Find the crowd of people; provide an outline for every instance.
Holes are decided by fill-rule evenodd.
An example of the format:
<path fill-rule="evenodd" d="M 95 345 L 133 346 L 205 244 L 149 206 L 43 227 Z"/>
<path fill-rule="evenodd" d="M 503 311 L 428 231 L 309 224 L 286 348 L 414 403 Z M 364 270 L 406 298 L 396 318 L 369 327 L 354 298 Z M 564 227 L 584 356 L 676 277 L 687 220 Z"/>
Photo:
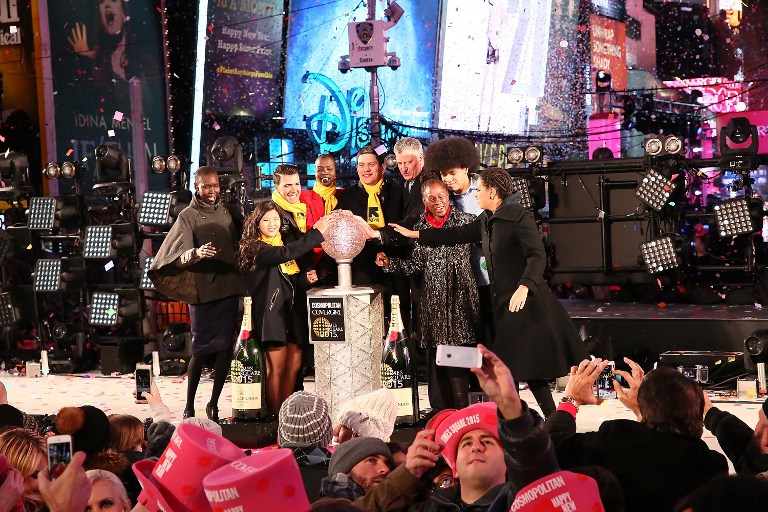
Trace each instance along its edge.
<path fill-rule="evenodd" d="M 759 510 L 768 497 L 768 484 L 757 477 L 768 470 L 768 400 L 753 429 L 734 416 L 713 407 L 698 384 L 675 371 L 661 368 L 648 373 L 629 359 L 630 372 L 617 371 L 630 387 L 614 384 L 617 396 L 638 418 L 603 422 L 596 432 L 576 432 L 578 408 L 599 404 L 593 386 L 609 362 L 590 358 L 575 327 L 544 281 L 545 253 L 533 214 L 521 205 L 511 176 L 501 168 L 480 171 L 476 147 L 467 139 L 452 137 L 432 143 L 425 154 L 418 140 L 406 137 L 394 145 L 400 176 L 387 176 L 383 153 L 369 146 L 358 151 L 356 167 L 360 183 L 341 189 L 336 185 L 336 162 L 330 154 L 317 157 L 314 189 L 303 190 L 298 167 L 284 163 L 274 170 L 272 197 L 257 204 L 247 218 L 221 198 L 217 169 L 203 166 L 195 172 L 195 198 L 179 217 L 152 262 L 149 274 L 159 292 L 189 305 L 193 353 L 188 369 L 187 398 L 181 424 L 174 426 L 155 382 L 144 395 L 154 417 L 145 422 L 130 415 L 109 415 L 90 405 L 63 408 L 45 433 L 33 418 L 8 403 L 3 389 L 0 400 L 0 511 L 186 510 L 246 510 L 497 511 L 581 510 L 600 511 L 704 511 L 724 509 Z M 426 353 L 429 398 L 434 414 L 407 446 L 392 440 L 398 405 L 391 390 L 381 389 L 343 403 L 333 419 L 324 398 L 303 390 L 302 366 L 308 363 L 306 293 L 310 287 L 334 285 L 335 264 L 321 249 L 326 234 L 340 215 L 353 215 L 369 240 L 352 263 L 353 284 L 382 286 L 388 294 L 399 294 L 406 327 Z M 223 437 L 217 407 L 225 383 L 237 328 L 239 296 L 252 296 L 253 335 L 264 349 L 266 362 L 266 409 L 278 418 L 277 445 L 245 451 Z M 436 365 L 438 345 L 477 346 L 483 365 L 470 370 Z M 70 434 L 75 455 L 58 477 L 51 479 L 45 434 Z M 214 383 L 205 418 L 196 416 L 194 403 L 205 358 L 214 360 Z M 726 456 L 709 449 L 701 438 L 704 427 L 714 434 L 739 475 L 729 478 Z M 563 400 L 555 405 L 548 381 L 569 374 Z M 526 381 L 543 415 L 519 399 L 519 381 Z M 483 392 L 489 401 L 471 404 L 469 391 Z"/>

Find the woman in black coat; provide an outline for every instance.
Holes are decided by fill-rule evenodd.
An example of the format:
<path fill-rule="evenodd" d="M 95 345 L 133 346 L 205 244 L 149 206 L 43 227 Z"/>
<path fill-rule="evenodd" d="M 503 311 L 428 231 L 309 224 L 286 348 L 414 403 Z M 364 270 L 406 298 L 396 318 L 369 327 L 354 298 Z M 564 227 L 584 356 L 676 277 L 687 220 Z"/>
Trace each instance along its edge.
<path fill-rule="evenodd" d="M 418 238 L 421 245 L 450 245 L 468 243 L 481 243 L 487 264 L 491 287 L 496 329 L 493 350 L 511 370 L 517 381 L 526 381 L 546 417 L 556 409 L 546 380 L 569 374 L 571 366 L 588 357 L 587 351 L 565 309 L 550 291 L 543 277 L 546 262 L 544 249 L 538 229 L 531 213 L 520 205 L 506 200 L 513 192 L 513 180 L 507 172 L 499 168 L 489 168 L 481 172 L 478 182 L 477 201 L 484 212 L 478 216 L 475 222 L 459 227 L 413 231 L 393 225 L 398 232 L 411 238 Z"/>
<path fill-rule="evenodd" d="M 248 292 L 252 299 L 253 336 L 261 343 L 266 355 L 267 371 L 266 393 L 267 401 L 272 413 L 276 414 L 284 400 L 293 392 L 307 338 L 306 308 L 301 307 L 306 301 L 306 290 L 318 280 L 316 271 L 310 270 L 312 249 L 322 242 L 329 223 L 325 217 L 318 220 L 313 227 L 296 240 L 284 243 L 281 234 L 283 218 L 278 207 L 270 200 L 257 205 L 254 211 L 246 221 L 238 252 L 238 266 L 244 277 Z"/>

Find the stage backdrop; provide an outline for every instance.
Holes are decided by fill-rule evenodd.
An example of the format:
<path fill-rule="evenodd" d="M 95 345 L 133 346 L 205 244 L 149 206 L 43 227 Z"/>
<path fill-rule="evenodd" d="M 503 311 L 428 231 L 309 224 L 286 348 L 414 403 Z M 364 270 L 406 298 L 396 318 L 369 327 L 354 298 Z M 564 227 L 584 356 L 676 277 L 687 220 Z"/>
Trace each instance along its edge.
<path fill-rule="evenodd" d="M 294 0 L 291 4 L 285 96 L 286 128 L 307 129 L 313 143 L 323 152 L 347 150 L 354 155 L 359 148 L 369 143 L 368 120 L 370 113 L 369 87 L 371 74 L 362 69 L 355 69 L 345 74 L 338 71 L 338 63 L 341 56 L 349 53 L 347 26 L 349 22 L 366 20 L 367 8 L 362 5 L 351 11 L 349 2 L 318 4 L 317 0 Z M 431 125 L 439 8 L 439 0 L 404 0 L 399 3 L 405 12 L 398 24 L 387 32 L 390 39 L 387 48 L 389 52 L 395 51 L 403 64 L 395 71 L 385 67 L 379 68 L 381 114 L 387 118 L 418 127 L 427 127 Z M 418 136 L 427 135 L 421 129 L 402 129 L 403 133 Z M 383 19 L 379 8 L 376 19 Z"/>
<path fill-rule="evenodd" d="M 101 2 L 96 0 L 48 0 L 49 35 L 51 46 L 51 66 L 53 85 L 53 103 L 55 111 L 56 157 L 58 161 L 79 160 L 88 168 L 84 181 L 88 191 L 93 182 L 95 171 L 94 149 L 101 144 L 116 145 L 133 159 L 167 154 L 166 108 L 159 0 L 117 0 Z M 144 122 L 145 148 L 133 148 L 129 81 L 134 75 L 142 80 Z M 168 176 L 149 173 L 149 189 L 164 190 L 169 184 Z"/>

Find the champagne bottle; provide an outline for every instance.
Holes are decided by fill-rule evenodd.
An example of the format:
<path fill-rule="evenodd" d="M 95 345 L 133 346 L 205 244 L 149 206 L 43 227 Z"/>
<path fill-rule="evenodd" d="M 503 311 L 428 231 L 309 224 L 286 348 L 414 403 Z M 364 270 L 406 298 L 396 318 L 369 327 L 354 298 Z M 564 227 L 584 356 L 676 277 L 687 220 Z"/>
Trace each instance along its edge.
<path fill-rule="evenodd" d="M 412 363 L 410 357 L 400 313 L 400 303 L 399 296 L 393 295 L 391 299 L 391 317 L 389 331 L 384 341 L 380 372 L 382 387 L 390 389 L 394 392 L 398 405 L 398 412 L 396 424 L 412 424 L 418 421 L 419 417 L 418 386 L 412 370 Z"/>
<path fill-rule="evenodd" d="M 264 369 L 264 356 L 260 345 L 251 334 L 252 326 L 251 315 L 252 297 L 245 297 L 242 323 L 240 336 L 234 352 L 234 356 L 231 365 L 232 399 L 232 411 L 234 420 L 246 421 L 260 419 L 266 415 L 266 405 L 264 397 L 264 388 L 266 373 Z"/>

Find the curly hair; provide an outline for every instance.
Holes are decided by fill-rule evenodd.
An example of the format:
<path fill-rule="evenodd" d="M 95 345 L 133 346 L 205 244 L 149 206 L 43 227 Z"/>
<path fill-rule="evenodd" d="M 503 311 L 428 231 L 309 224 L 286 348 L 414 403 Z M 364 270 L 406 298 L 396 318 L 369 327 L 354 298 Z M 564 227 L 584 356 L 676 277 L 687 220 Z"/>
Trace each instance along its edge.
<path fill-rule="evenodd" d="M 296 175 L 300 174 L 297 166 L 289 164 L 279 164 L 275 169 L 273 173 L 273 180 L 275 185 L 279 185 L 281 180 L 281 176 Z"/>
<path fill-rule="evenodd" d="M 511 195 L 516 191 L 513 179 L 508 172 L 503 169 L 496 167 L 491 167 L 483 170 L 479 176 L 485 186 L 493 189 L 502 201 Z"/>
<path fill-rule="evenodd" d="M 447 194 L 448 190 L 447 185 L 441 180 L 434 177 L 430 173 L 422 183 L 421 188 L 421 195 L 426 196 L 429 190 L 432 185 L 437 185 L 444 189 Z"/>
<path fill-rule="evenodd" d="M 667 367 L 659 367 L 646 375 L 638 391 L 638 405 L 642 418 L 641 422 L 655 431 L 673 433 L 697 439 L 701 437 L 703 430 L 703 420 L 704 400 L 703 391 L 698 383 L 684 376 L 675 369 Z"/>
<path fill-rule="evenodd" d="M 255 271 L 257 268 L 257 259 L 260 252 L 265 244 L 261 239 L 261 233 L 259 229 L 259 224 L 263 217 L 266 213 L 273 210 L 279 212 L 277 205 L 270 200 L 257 203 L 254 210 L 244 223 L 243 232 L 236 255 L 238 268 L 241 272 L 250 271 Z"/>
<path fill-rule="evenodd" d="M 459 168 L 467 168 L 471 173 L 479 167 L 480 161 L 478 150 L 470 140 L 462 137 L 450 137 L 433 142 L 428 146 L 425 158 L 425 167 L 431 171 L 437 173 L 447 172 L 452 169 Z"/>

